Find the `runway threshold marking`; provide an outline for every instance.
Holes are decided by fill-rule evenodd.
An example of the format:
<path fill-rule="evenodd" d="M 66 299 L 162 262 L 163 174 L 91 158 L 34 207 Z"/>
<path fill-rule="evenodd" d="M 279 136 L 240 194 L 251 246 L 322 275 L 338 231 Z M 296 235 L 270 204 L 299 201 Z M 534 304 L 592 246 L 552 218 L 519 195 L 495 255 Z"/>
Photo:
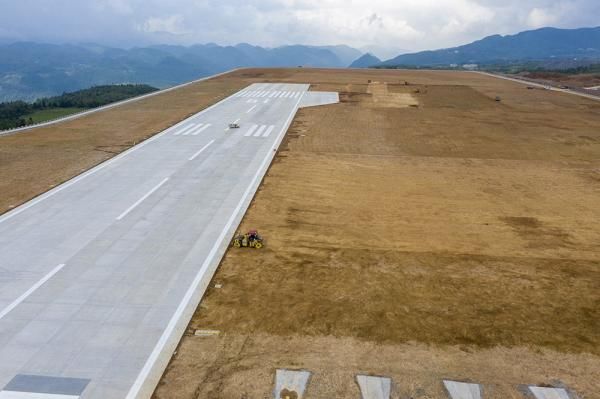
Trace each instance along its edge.
<path fill-rule="evenodd" d="M 194 128 L 197 125 L 192 123 L 184 128 L 175 132 L 174 135 L 177 136 L 182 134 L 186 135 L 184 133 Z"/>
<path fill-rule="evenodd" d="M 19 297 L 0 312 L 0 320 L 8 314 L 20 304 L 24 301 L 39 288 L 63 268 L 66 264 L 60 264 L 53 269 L 35 284 Z"/>
<path fill-rule="evenodd" d="M 247 137 L 251 136 L 258 127 L 258 125 L 252 125 L 248 131 L 243 135 L 246 137 Z"/>
<path fill-rule="evenodd" d="M 257 184 L 261 175 L 266 169 L 267 165 L 274 156 L 272 151 L 268 151 L 264 159 L 240 200 L 209 253 L 205 259 L 197 274 L 177 308 L 160 338 L 129 391 L 125 399 L 135 399 L 139 394 L 154 365 L 167 344 L 169 339 L 199 286 L 206 271 L 221 247 L 243 206 L 251 192 L 253 187 Z M 300 102 L 303 96 L 301 96 L 296 103 L 282 127 L 274 143 L 280 143 L 281 137 L 285 132 L 297 110 Z"/>
<path fill-rule="evenodd" d="M 211 127 L 211 124 L 207 124 L 203 126 L 203 127 L 195 129 L 191 134 L 191 135 L 195 136 L 199 134 L 207 129 Z"/>
<path fill-rule="evenodd" d="M 261 125 L 255 133 L 254 132 L 254 137 L 259 137 L 261 136 L 263 132 L 267 127 L 266 125 Z"/>
<path fill-rule="evenodd" d="M 120 215 L 115 219 L 117 220 L 121 220 L 134 209 L 138 206 L 146 199 L 156 191 L 169 180 L 169 178 L 165 178 L 157 185 L 136 202 Z"/>
<path fill-rule="evenodd" d="M 197 157 L 205 150 L 211 145 L 213 144 L 215 140 L 212 140 L 198 151 L 191 157 L 190 156 L 189 161 L 192 161 Z"/>
<path fill-rule="evenodd" d="M 202 127 L 204 125 L 201 123 L 197 125 L 194 128 L 190 129 L 181 134 L 184 136 L 190 135 L 193 131 L 197 129 Z"/>
<path fill-rule="evenodd" d="M 256 105 L 252 106 L 248 111 L 245 112 L 248 113 L 249 113 L 253 111 L 257 106 L 258 105 Z"/>

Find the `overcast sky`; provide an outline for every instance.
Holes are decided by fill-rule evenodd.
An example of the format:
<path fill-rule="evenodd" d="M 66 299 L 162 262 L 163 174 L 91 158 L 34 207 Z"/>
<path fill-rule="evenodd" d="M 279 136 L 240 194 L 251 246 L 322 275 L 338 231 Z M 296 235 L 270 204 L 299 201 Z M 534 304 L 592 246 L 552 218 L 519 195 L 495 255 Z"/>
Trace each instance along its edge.
<path fill-rule="evenodd" d="M 219 44 L 232 44 L 243 42 L 265 46 L 274 46 L 286 44 L 346 44 L 357 47 L 376 45 L 384 48 L 417 50 L 447 47 L 465 43 L 494 33 L 507 34 L 544 26 L 575 27 L 600 25 L 600 0 L 303 0 L 0 0 L 0 41 L 30 40 L 54 43 L 75 42 L 95 42 L 112 46 L 127 47 L 157 43 L 184 44 L 215 42 Z"/>

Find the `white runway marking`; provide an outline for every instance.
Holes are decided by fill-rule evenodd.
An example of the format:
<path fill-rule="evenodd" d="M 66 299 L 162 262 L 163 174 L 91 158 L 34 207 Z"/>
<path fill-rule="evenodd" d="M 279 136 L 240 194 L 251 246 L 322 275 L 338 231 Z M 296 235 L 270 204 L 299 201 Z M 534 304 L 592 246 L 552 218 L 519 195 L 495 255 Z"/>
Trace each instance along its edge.
<path fill-rule="evenodd" d="M 203 124 L 201 123 L 197 125 L 195 125 L 197 126 L 192 129 L 188 129 L 190 130 L 184 131 L 186 132 L 181 135 L 186 136 L 192 133 L 192 131 L 193 131 L 203 126 Z"/>
<path fill-rule="evenodd" d="M 0 312 L 0 320 L 4 317 L 20 304 L 24 301 L 34 292 L 63 268 L 66 264 L 60 264 L 51 271 L 28 290 L 18 298 L 10 304 Z"/>
<path fill-rule="evenodd" d="M 248 113 L 249 113 L 253 111 L 257 106 L 258 105 L 255 105 L 252 107 L 247 111 L 245 112 Z"/>
<path fill-rule="evenodd" d="M 169 180 L 169 178 L 165 178 L 156 186 L 141 198 L 120 215 L 118 216 L 116 220 L 121 220 L 134 209 L 139 205 L 146 199 L 156 191 Z"/>
<path fill-rule="evenodd" d="M 269 98 L 274 98 L 272 97 L 276 96 L 277 92 L 275 91 L 273 91 L 269 96 Z"/>
<path fill-rule="evenodd" d="M 197 157 L 205 150 L 211 145 L 213 144 L 215 140 L 212 140 L 198 151 L 191 157 L 190 156 L 189 161 L 192 161 Z"/>
<path fill-rule="evenodd" d="M 202 127 L 193 131 L 191 134 L 191 135 L 195 136 L 199 134 L 207 129 L 211 126 L 211 124 L 207 124 Z"/>
<path fill-rule="evenodd" d="M 257 125 L 253 125 L 244 135 L 246 137 L 248 137 L 252 135 L 252 134 L 258 127 Z"/>
<path fill-rule="evenodd" d="M 180 130 L 175 132 L 173 135 L 178 136 L 176 135 L 180 135 L 185 132 L 195 127 L 197 125 L 195 124 L 191 124 Z"/>
<path fill-rule="evenodd" d="M 275 127 L 276 126 L 272 125 L 264 132 L 263 137 L 269 137 L 270 133 L 271 134 Z"/>
<path fill-rule="evenodd" d="M 254 137 L 260 137 L 263 132 L 266 128 L 266 126 L 265 125 L 261 125 L 259 129 L 258 127 L 258 130 L 254 133 Z"/>
<path fill-rule="evenodd" d="M 266 99 L 262 102 L 266 104 L 269 103 L 269 99 Z"/>

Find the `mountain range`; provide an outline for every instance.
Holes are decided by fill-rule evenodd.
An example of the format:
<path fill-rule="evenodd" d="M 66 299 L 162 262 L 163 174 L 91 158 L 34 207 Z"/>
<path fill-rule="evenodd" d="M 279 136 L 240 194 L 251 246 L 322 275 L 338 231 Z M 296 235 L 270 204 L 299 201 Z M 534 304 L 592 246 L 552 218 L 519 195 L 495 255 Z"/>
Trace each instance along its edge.
<path fill-rule="evenodd" d="M 0 101 L 31 100 L 41 97 L 51 96 L 92 86 L 120 83 L 142 83 L 162 88 L 239 67 L 282 67 L 301 66 L 328 67 L 346 67 L 363 53 L 348 46 L 307 46 L 299 45 L 265 48 L 248 44 L 239 44 L 235 46 L 221 46 L 214 44 L 195 45 L 191 47 L 160 45 L 142 48 L 122 49 L 107 47 L 95 44 L 58 45 L 22 42 L 0 45 Z"/>
<path fill-rule="evenodd" d="M 557 59 L 579 59 L 600 60 L 600 27 L 592 28 L 567 29 L 545 28 L 505 36 L 493 35 L 466 45 L 451 48 L 401 55 L 380 64 L 382 66 L 443 66 L 469 64 L 499 64 L 520 61 L 535 61 Z"/>
<path fill-rule="evenodd" d="M 164 45 L 126 49 L 113 48 L 95 44 L 63 45 L 42 44 L 27 42 L 0 44 L 0 101 L 27 100 L 56 95 L 97 85 L 128 83 L 142 83 L 162 88 L 239 67 L 284 67 L 307 66 L 340 68 L 349 66 L 359 68 L 372 67 L 456 67 L 466 64 L 495 65 L 544 60 L 546 65 L 569 66 L 578 66 L 600 61 L 600 27 L 594 28 L 566 29 L 546 28 L 505 36 L 495 35 L 458 47 L 400 55 L 382 62 L 370 52 L 364 52 L 348 46 L 313 46 L 297 45 L 268 48 L 242 43 L 234 46 L 222 46 L 212 43 L 186 47 L 182 46 Z"/>

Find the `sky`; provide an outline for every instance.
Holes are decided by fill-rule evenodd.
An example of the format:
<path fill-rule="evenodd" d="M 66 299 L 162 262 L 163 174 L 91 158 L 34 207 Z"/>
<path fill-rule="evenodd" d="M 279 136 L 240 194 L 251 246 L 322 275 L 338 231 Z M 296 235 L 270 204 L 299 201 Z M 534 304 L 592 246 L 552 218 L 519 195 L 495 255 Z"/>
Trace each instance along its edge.
<path fill-rule="evenodd" d="M 34 41 L 50 43 L 77 43 L 90 42 L 119 47 L 143 46 L 153 44 L 176 44 L 187 45 L 212 42 L 225 45 L 243 42 L 270 47 L 289 44 L 345 44 L 355 47 L 376 46 L 380 52 L 387 52 L 444 48 L 467 43 L 492 34 L 513 34 L 521 31 L 547 26 L 570 28 L 600 25 L 600 0 L 313 0 L 6 0 L 0 0 L 0 41 Z"/>

